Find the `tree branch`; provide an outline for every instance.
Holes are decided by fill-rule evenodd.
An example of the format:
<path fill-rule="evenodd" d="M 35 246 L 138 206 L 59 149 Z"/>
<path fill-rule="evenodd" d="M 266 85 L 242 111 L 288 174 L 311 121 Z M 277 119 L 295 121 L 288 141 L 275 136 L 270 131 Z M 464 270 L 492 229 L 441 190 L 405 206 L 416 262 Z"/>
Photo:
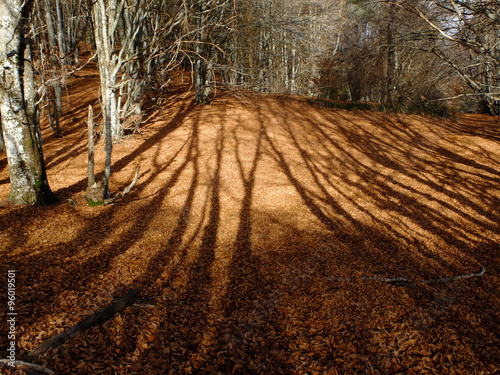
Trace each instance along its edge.
<path fill-rule="evenodd" d="M 92 327 L 100 324 L 108 320 L 135 302 L 143 288 L 131 290 L 124 296 L 111 305 L 104 309 L 97 312 L 68 329 L 48 339 L 32 350 L 24 360 L 27 362 L 31 362 L 36 361 L 36 359 L 50 349 L 58 347 L 62 345 L 67 341 L 75 337 L 80 333 Z"/>
<path fill-rule="evenodd" d="M 0 367 L 3 367 L 12 368 L 9 364 L 14 363 L 16 369 L 29 369 L 48 374 L 56 374 L 56 372 L 45 367 L 40 365 L 23 361 L 19 360 L 12 361 L 8 359 L 0 359 Z"/>
<path fill-rule="evenodd" d="M 343 281 L 366 280 L 372 280 L 390 283 L 395 283 L 402 282 L 416 284 L 428 284 L 447 283 L 459 280 L 464 279 L 475 277 L 480 277 L 484 275 L 485 271 L 485 267 L 482 267 L 480 271 L 476 273 L 465 274 L 452 277 L 430 279 L 418 280 L 414 280 L 410 278 L 404 277 L 398 277 L 390 278 L 378 277 L 374 276 L 354 278 L 332 277 L 326 278 L 331 281 Z"/>
<path fill-rule="evenodd" d="M 138 166 L 136 172 L 135 176 L 133 180 L 121 193 L 116 196 L 112 198 L 106 199 L 104 201 L 104 205 L 106 205 L 112 203 L 118 199 L 123 197 L 128 193 L 130 192 L 133 187 L 134 187 L 138 180 L 140 172 L 140 166 Z"/>

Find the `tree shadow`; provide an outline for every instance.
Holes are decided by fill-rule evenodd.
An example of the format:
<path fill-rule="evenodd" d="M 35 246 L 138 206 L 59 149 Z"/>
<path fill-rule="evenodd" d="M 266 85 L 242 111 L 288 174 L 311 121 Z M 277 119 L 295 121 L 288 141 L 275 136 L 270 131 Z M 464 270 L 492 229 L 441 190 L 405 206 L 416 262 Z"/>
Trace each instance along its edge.
<path fill-rule="evenodd" d="M 20 288 L 18 310 L 29 311 L 30 321 L 35 326 L 47 325 L 47 317 L 56 313 L 73 322 L 81 313 L 81 307 L 75 311 L 67 311 L 65 296 L 80 298 L 90 293 L 93 297 L 82 305 L 84 310 L 90 311 L 103 304 L 106 299 L 113 295 L 120 295 L 127 287 L 135 285 L 128 280 L 115 279 L 108 282 L 105 277 L 113 268 L 113 264 L 119 258 L 125 256 L 128 250 L 142 240 L 146 230 L 156 218 L 165 197 L 189 164 L 192 157 L 188 157 L 185 162 L 171 168 L 161 190 L 154 193 L 151 200 L 137 210 L 134 216 L 128 216 L 122 205 L 113 205 L 101 208 L 75 209 L 66 204 L 50 207 L 11 207 L 7 212 L 3 212 L 0 219 L 8 240 L 2 243 L 2 269 L 10 269 L 19 270 L 18 284 Z M 174 130 L 182 121 L 182 117 L 191 111 L 189 104 L 155 134 L 157 142 Z M 145 182 L 136 186 L 134 193 L 140 194 L 147 183 L 166 170 L 172 164 L 173 160 L 164 163 L 162 159 Z M 143 147 L 128 155 L 129 159 L 115 162 L 117 169 L 148 148 L 154 146 L 155 140 L 149 140 Z M 71 230 L 70 240 L 61 242 L 48 240 L 57 236 L 57 230 Z M 30 231 L 36 231 L 46 226 L 44 242 L 34 241 Z M 43 222 L 53 217 L 60 223 L 60 217 L 66 217 L 67 228 L 56 228 L 49 222 Z M 183 152 L 192 153 L 192 145 L 185 143 L 180 145 L 173 157 Z M 69 191 L 86 183 L 84 178 L 79 183 L 68 186 Z M 42 339 L 50 336 L 52 331 L 46 331 L 44 335 L 38 337 Z M 28 348 L 22 348 L 18 354 L 21 358 Z"/>
<path fill-rule="evenodd" d="M 458 143 L 447 148 L 420 142 L 415 143 L 415 133 L 410 140 L 399 132 L 400 124 L 391 123 L 385 115 L 381 121 L 380 114 L 365 113 L 371 129 L 366 131 L 366 124 L 359 123 L 360 112 L 353 116 L 335 113 L 335 120 L 325 122 L 311 119 L 311 113 L 295 112 L 289 102 L 279 102 L 282 110 L 268 111 L 268 124 L 280 116 L 281 133 L 273 129 L 273 134 L 266 136 L 277 164 L 295 188 L 303 203 L 310 211 L 331 233 L 326 240 L 332 248 L 349 252 L 347 257 L 334 251 L 335 257 L 339 256 L 337 267 L 341 268 L 342 262 L 349 260 L 351 272 L 362 270 L 364 274 L 381 276 L 409 274 L 414 278 L 429 278 L 437 274 L 461 274 L 484 265 L 495 274 L 497 270 L 491 254 L 485 256 L 482 247 L 498 250 L 498 211 L 488 203 L 498 199 L 494 192 L 498 190 L 498 172 L 494 169 L 450 150 L 463 146 Z M 443 173 L 451 169 L 457 172 L 447 187 L 440 186 L 434 179 L 433 173 Z M 497 299 L 485 285 L 477 286 L 476 292 Z M 422 155 L 408 156 L 408 149 L 418 149 Z M 422 303 L 422 288 L 413 299 Z M 495 320 L 493 310 L 484 314 Z M 470 311 L 468 301 L 460 301 Z M 475 347 L 477 356 L 482 350 Z M 467 189 L 456 188 L 465 184 Z M 487 297 L 480 301 L 486 305 Z M 437 133 L 432 137 L 439 138 L 441 134 Z"/>
<path fill-rule="evenodd" d="M 20 270 L 19 286 L 20 310 L 29 311 L 21 336 L 39 341 L 50 335 L 61 322 L 75 323 L 83 313 L 94 310 L 131 287 L 145 287 L 140 302 L 121 313 L 118 317 L 66 343 L 65 350 L 51 352 L 40 360 L 49 367 L 62 372 L 85 373 L 92 366 L 95 373 L 314 373 L 398 373 L 425 365 L 434 370 L 445 366 L 466 371 L 472 367 L 497 365 L 500 354 L 495 346 L 499 324 L 496 307 L 500 299 L 498 291 L 498 206 L 498 173 L 490 145 L 475 159 L 459 130 L 435 128 L 412 117 L 395 117 L 377 113 L 322 110 L 285 98 L 261 97 L 261 103 L 248 107 L 231 100 L 199 108 L 187 100 L 177 102 L 162 127 L 151 126 L 152 136 L 113 163 L 113 170 L 126 175 L 128 165 L 139 163 L 146 165 L 140 181 L 125 203 L 85 211 L 62 205 L 48 209 L 26 208 L 9 211 L 0 220 L 14 240 L 2 245 L 2 267 Z M 368 277 L 403 277 L 418 280 L 476 272 L 482 264 L 488 269 L 484 277 L 437 285 L 421 283 L 390 283 Z M 48 236 L 59 216 L 64 216 L 72 240 L 42 244 L 31 235 Z M 86 182 L 83 178 L 58 192 L 69 195 Z M 88 354 L 88 346 L 100 348 L 100 356 Z M 68 310 L 67 300 L 76 305 L 74 311 Z M 40 327 L 48 333 L 37 336 Z"/>

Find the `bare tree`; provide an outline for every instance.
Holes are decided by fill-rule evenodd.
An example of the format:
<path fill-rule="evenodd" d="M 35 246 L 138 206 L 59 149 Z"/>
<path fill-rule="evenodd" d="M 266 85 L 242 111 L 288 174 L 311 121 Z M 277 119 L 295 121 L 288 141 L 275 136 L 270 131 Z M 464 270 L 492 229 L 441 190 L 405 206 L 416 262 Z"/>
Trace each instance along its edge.
<path fill-rule="evenodd" d="M 46 109 L 50 127 L 58 136 L 62 136 L 62 130 L 60 126 L 60 119 L 63 114 L 62 97 L 68 74 L 76 68 L 73 64 L 79 64 L 79 55 L 78 44 L 87 32 L 88 27 L 88 2 L 73 0 L 61 2 L 61 0 L 42 0 L 35 1 L 31 25 L 35 44 L 37 48 L 33 51 L 39 76 L 39 91 L 41 103 L 45 102 L 41 110 Z"/>
<path fill-rule="evenodd" d="M 429 30 L 430 40 L 439 40 L 439 44 L 435 42 L 429 50 L 449 65 L 468 87 L 471 92 L 477 99 L 483 110 L 491 114 L 498 114 L 498 109 L 494 104 L 500 100 L 500 46 L 498 42 L 500 35 L 500 3 L 496 1 L 479 1 L 475 2 L 455 0 L 441 0 L 433 2 L 432 8 L 424 3 L 405 2 L 403 6 L 412 13 L 420 18 Z"/>
<path fill-rule="evenodd" d="M 330 40 L 335 39 L 342 24 L 341 14 L 346 1 L 315 1 L 293 0 L 289 1 L 279 0 L 259 0 L 255 1 L 239 0 L 236 3 L 237 22 L 233 36 L 233 45 L 230 49 L 233 63 L 233 73 L 230 77 L 230 83 L 263 92 L 279 92 L 300 93 L 310 95 L 319 94 L 315 82 L 320 77 L 320 62 L 329 52 Z"/>
<path fill-rule="evenodd" d="M 428 28 L 413 14 L 405 10 L 403 2 L 399 0 L 383 2 L 367 0 L 349 1 L 344 10 L 343 19 L 352 20 L 344 23 L 330 49 L 332 53 L 324 58 L 321 64 L 321 76 L 318 83 L 323 95 L 334 99 L 352 101 L 365 101 L 381 103 L 388 109 L 445 113 L 445 102 L 440 100 L 448 96 L 456 96 L 457 78 L 450 72 L 450 68 L 431 51 L 437 42 Z"/>
<path fill-rule="evenodd" d="M 165 27 L 161 18 L 154 19 L 153 16 L 162 17 L 163 13 L 154 11 L 163 6 L 159 0 L 142 1 L 138 0 L 96 0 L 93 5 L 92 12 L 94 38 L 96 43 L 100 78 L 100 87 L 103 116 L 106 154 L 104 177 L 102 183 L 103 199 L 110 199 L 109 184 L 111 173 L 111 164 L 113 143 L 119 141 L 123 135 L 123 123 L 132 114 L 140 115 L 142 91 L 154 64 L 163 54 L 159 53 L 161 38 L 160 28 Z M 166 29 L 171 30 L 176 21 L 166 23 Z"/>

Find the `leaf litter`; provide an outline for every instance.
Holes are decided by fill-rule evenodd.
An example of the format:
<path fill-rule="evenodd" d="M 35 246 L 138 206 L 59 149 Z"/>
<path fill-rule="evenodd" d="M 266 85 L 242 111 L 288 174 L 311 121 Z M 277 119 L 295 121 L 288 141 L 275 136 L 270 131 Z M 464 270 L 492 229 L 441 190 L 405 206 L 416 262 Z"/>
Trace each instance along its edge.
<path fill-rule="evenodd" d="M 172 97 L 162 98 L 161 106 L 150 103 L 151 113 L 139 132 L 125 138 L 114 147 L 111 191 L 119 192 L 128 185 L 139 165 L 142 171 L 136 186 L 122 201 L 107 206 L 89 207 L 82 197 L 86 187 L 86 109 L 91 103 L 98 114 L 98 75 L 91 71 L 71 81 L 64 102 L 63 139 L 49 133 L 46 121 L 42 122 L 49 181 L 62 203 L 49 207 L 5 207 L 0 210 L 0 253 L 2 270 L 17 270 L 17 357 L 21 359 L 41 342 L 71 326 L 125 294 L 131 288 L 144 287 L 139 301 L 113 318 L 46 353 L 36 362 L 62 374 L 496 374 L 500 367 L 499 323 L 500 163 L 499 119 L 474 114 L 442 119 L 410 115 L 327 109 L 309 103 L 304 98 L 278 95 L 223 94 L 210 106 L 194 106 L 188 86 L 173 82 Z M 432 280 L 476 273 L 484 267 L 486 271 L 480 276 L 434 284 L 386 282 L 382 279 Z M 0 196 L 8 195 L 8 171 L 4 154 L 0 156 Z M 103 169 L 102 143 L 95 164 Z M 3 308 L 0 331 L 7 330 Z M 0 349 L 7 348 L 6 335 L 1 336 Z"/>

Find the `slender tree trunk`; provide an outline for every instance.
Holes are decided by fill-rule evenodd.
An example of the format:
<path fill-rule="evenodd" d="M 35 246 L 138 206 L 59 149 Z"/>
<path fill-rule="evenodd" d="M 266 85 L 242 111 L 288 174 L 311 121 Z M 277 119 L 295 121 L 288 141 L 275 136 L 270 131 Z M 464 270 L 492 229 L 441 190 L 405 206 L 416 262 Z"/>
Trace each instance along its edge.
<path fill-rule="evenodd" d="M 394 87 L 395 83 L 396 59 L 396 49 L 394 43 L 394 27 L 396 7 L 396 3 L 391 3 L 389 6 L 389 13 L 387 23 L 387 33 L 386 37 L 387 45 L 387 66 L 386 81 L 385 98 L 384 103 L 388 108 L 392 108 L 394 105 L 394 97 L 395 91 Z"/>
<path fill-rule="evenodd" d="M 290 82 L 290 93 L 292 94 L 296 94 L 296 83 L 297 69 L 297 65 L 296 50 L 294 46 L 292 46 L 291 53 L 291 61 Z"/>
<path fill-rule="evenodd" d="M 122 138 L 121 129 L 121 125 L 118 116 L 117 109 L 116 84 L 118 70 L 118 64 L 115 60 L 116 58 L 113 53 L 112 32 L 109 27 L 109 23 L 114 21 L 115 17 L 107 13 L 114 13 L 110 10 L 116 11 L 116 0 L 111 1 L 112 4 L 106 5 L 104 0 L 97 0 L 94 4 L 93 8 L 94 26 L 94 32 L 98 55 L 102 102 L 103 108 L 103 116 L 105 120 L 105 132 L 109 128 L 112 141 L 117 141 Z M 111 22 L 107 19 L 111 16 Z"/>
<path fill-rule="evenodd" d="M 210 53 L 210 48 L 205 44 L 205 32 L 204 30 L 207 7 L 206 0 L 197 0 L 195 20 L 196 33 L 195 38 L 195 51 L 196 57 L 194 69 L 195 100 L 198 104 L 206 104 L 210 102 L 210 96 L 212 89 L 211 81 L 212 77 L 212 65 Z"/>
<path fill-rule="evenodd" d="M 46 88 L 46 95 L 48 114 L 50 127 L 60 138 L 62 135 L 59 120 L 62 115 L 62 90 L 63 82 L 56 81 L 49 85 L 43 82 Z M 59 52 L 61 48 L 60 44 L 63 38 L 62 33 L 58 30 L 58 37 L 56 40 L 56 34 L 51 9 L 51 5 L 49 0 L 45 0 L 44 9 L 44 15 L 47 28 L 48 49 L 47 53 L 51 62 L 53 59 L 56 64 L 63 64 L 63 60 L 61 58 L 61 54 L 57 55 L 55 48 L 59 43 Z M 59 19 L 61 15 L 60 8 L 57 14 Z M 59 74 L 57 67 L 55 70 L 55 74 Z M 59 22 L 59 28 L 61 25 Z"/>
<path fill-rule="evenodd" d="M 62 115 L 62 90 L 65 83 L 64 80 L 64 68 L 67 63 L 67 55 L 68 53 L 66 31 L 64 25 L 64 19 L 62 7 L 61 0 L 56 0 L 57 32 L 57 38 L 59 57 L 58 61 L 61 67 L 61 80 L 54 83 L 53 89 L 54 93 L 54 102 L 53 115 L 56 120 L 57 124 L 57 129 L 58 135 L 61 135 L 61 131 L 59 125 L 59 119 Z"/>
<path fill-rule="evenodd" d="M 95 161 L 94 156 L 95 152 L 94 131 L 94 118 L 93 109 L 91 105 L 89 105 L 88 110 L 88 118 L 87 122 L 88 128 L 88 165 L 87 169 L 88 181 L 88 190 L 96 183 L 95 177 L 95 171 L 94 173 Z"/>
<path fill-rule="evenodd" d="M 37 94 L 31 60 L 31 52 L 29 44 L 24 34 L 29 32 L 28 17 L 32 1 L 13 0 L 8 2 L 0 2 L 0 93 L 0 109 L 3 135 L 5 142 L 10 174 L 11 190 L 7 199 L 13 203 L 20 204 L 45 204 L 52 203 L 55 199 L 49 187 L 43 158 L 41 138 L 38 120 L 36 100 Z"/>
<path fill-rule="evenodd" d="M 49 47 L 48 45 L 50 52 L 56 45 L 56 41 L 54 24 L 53 23 L 51 11 L 50 2 L 49 0 L 45 0 L 45 6 L 44 4 L 45 12 L 45 23 L 46 21 L 48 39 Z"/>
<path fill-rule="evenodd" d="M 201 43 L 203 38 L 202 36 L 203 32 L 201 29 L 203 21 L 203 14 L 202 16 L 203 5 L 201 1 L 196 5 L 195 24 L 196 31 L 195 40 L 195 56 L 194 75 L 195 97 L 195 101 L 199 104 L 205 104 L 205 98 L 203 98 L 203 88 L 204 80 L 203 76 L 204 60 L 203 54 L 204 47 Z"/>
<path fill-rule="evenodd" d="M 95 164 L 94 153 L 95 149 L 94 138 L 94 117 L 93 110 L 91 105 L 89 105 L 88 110 L 88 118 L 87 122 L 88 128 L 88 157 L 87 174 L 88 178 L 87 195 L 86 195 L 89 205 L 100 205 L 104 203 L 105 195 L 105 190 L 103 182 L 97 182 L 95 178 L 95 174 L 94 170 Z"/>
<path fill-rule="evenodd" d="M 117 64 L 114 60 L 112 47 L 113 47 L 111 31 L 109 29 L 109 23 L 108 16 L 112 21 L 116 18 L 107 13 L 115 13 L 116 9 L 116 1 L 112 1 L 107 6 L 103 0 L 97 0 L 93 5 L 94 31 L 95 39 L 97 46 L 101 89 L 102 105 L 104 124 L 105 148 L 106 156 L 103 182 L 104 192 L 104 199 L 110 198 L 109 186 L 109 182 L 111 175 L 111 167 L 112 147 L 113 141 L 118 141 L 122 136 L 122 130 L 117 111 L 116 81 L 118 70 Z"/>
<path fill-rule="evenodd" d="M 56 0 L 55 5 L 56 3 L 56 11 L 58 27 L 57 37 L 60 57 L 63 65 L 66 59 L 67 52 L 67 46 L 65 32 L 63 12 L 61 2 L 61 0 Z"/>
<path fill-rule="evenodd" d="M 46 85 L 46 94 L 47 107 L 49 122 L 50 129 L 55 132 L 58 137 L 62 137 L 62 133 L 59 121 L 60 115 L 57 110 L 57 103 L 55 97 L 55 90 L 56 86 L 50 85 Z"/>

